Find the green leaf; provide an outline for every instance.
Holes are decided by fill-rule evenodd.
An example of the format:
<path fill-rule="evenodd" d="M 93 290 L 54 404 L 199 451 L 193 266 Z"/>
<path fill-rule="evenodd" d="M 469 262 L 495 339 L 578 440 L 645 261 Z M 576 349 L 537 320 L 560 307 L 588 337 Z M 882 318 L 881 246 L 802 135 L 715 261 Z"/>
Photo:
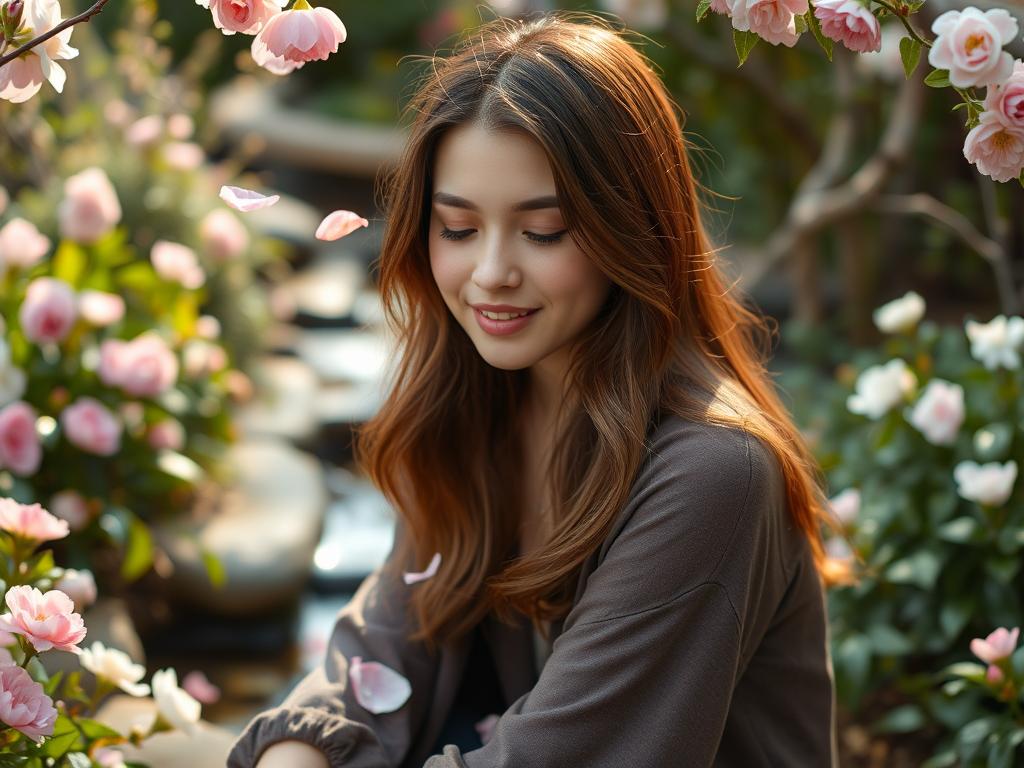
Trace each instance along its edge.
<path fill-rule="evenodd" d="M 959 662 L 948 666 L 943 670 L 943 674 L 948 675 L 953 675 L 967 679 L 980 684 L 985 680 L 986 666 L 971 662 Z"/>
<path fill-rule="evenodd" d="M 748 31 L 741 31 L 734 29 L 733 34 L 734 45 L 738 58 L 738 67 L 743 65 L 752 50 L 756 45 L 760 39 L 755 33 Z"/>
<path fill-rule="evenodd" d="M 202 550 L 202 556 L 203 562 L 212 585 L 217 588 L 222 587 L 226 581 L 226 572 L 222 562 L 212 551 L 206 550 Z"/>
<path fill-rule="evenodd" d="M 985 571 L 1001 584 L 1007 584 L 1012 580 L 1019 570 L 1021 562 L 1019 558 L 1015 556 L 990 556 L 985 562 Z"/>
<path fill-rule="evenodd" d="M 1015 526 L 1006 526 L 999 531 L 997 538 L 997 548 L 1002 554 L 1011 555 L 1017 553 L 1024 545 L 1024 528 Z"/>
<path fill-rule="evenodd" d="M 29 758 L 23 755 L 7 754 L 0 754 L 0 768 L 18 768 L 27 764 Z"/>
<path fill-rule="evenodd" d="M 59 714 L 55 723 L 52 736 L 45 742 L 39 751 L 44 755 L 51 757 L 60 757 L 74 749 L 79 749 L 85 746 L 81 741 L 79 733 L 73 721 L 64 714 Z"/>
<path fill-rule="evenodd" d="M 936 534 L 940 539 L 956 543 L 966 543 L 974 539 L 979 527 L 978 523 L 973 517 L 967 516 L 962 516 L 946 523 L 939 528 Z"/>
<path fill-rule="evenodd" d="M 805 15 L 806 22 L 818 43 L 825 53 L 829 61 L 832 61 L 833 51 L 833 41 L 824 35 L 820 25 L 820 21 L 815 17 L 813 7 Z"/>
<path fill-rule="evenodd" d="M 53 276 L 77 288 L 80 280 L 88 265 L 88 258 L 86 252 L 78 244 L 68 240 L 62 240 L 53 257 Z"/>
<path fill-rule="evenodd" d="M 90 739 L 118 739 L 123 738 L 122 734 L 118 731 L 100 722 L 84 718 L 80 718 L 76 722 L 84 734 Z"/>
<path fill-rule="evenodd" d="M 903 655 L 914 651 L 913 645 L 901 632 L 886 624 L 875 624 L 866 631 L 871 641 L 872 647 L 876 655 L 884 656 Z"/>
<path fill-rule="evenodd" d="M 906 733 L 919 730 L 926 724 L 926 718 L 919 706 L 909 704 L 895 708 L 871 725 L 871 730 L 877 733 Z"/>
<path fill-rule="evenodd" d="M 936 88 L 950 87 L 951 85 L 949 78 L 949 74 L 948 70 L 940 69 L 935 69 L 925 77 L 924 82 L 928 86 Z"/>
<path fill-rule="evenodd" d="M 949 768 L 956 764 L 957 756 L 955 751 L 951 750 L 946 750 L 933 755 L 921 764 L 921 768 Z"/>
<path fill-rule="evenodd" d="M 710 10 L 711 0 L 700 0 L 697 5 L 696 12 L 696 21 L 700 23 Z"/>
<path fill-rule="evenodd" d="M 973 601 L 968 598 L 961 597 L 943 603 L 939 615 L 939 622 L 946 640 L 952 641 L 960 634 L 972 614 Z"/>
<path fill-rule="evenodd" d="M 801 35 L 807 31 L 808 27 L 808 23 L 804 15 L 797 15 L 794 17 L 795 31 L 798 35 Z"/>
<path fill-rule="evenodd" d="M 134 581 L 143 575 L 151 567 L 153 560 L 153 546 L 152 537 L 147 525 L 133 514 L 130 521 L 127 544 L 120 574 L 128 581 Z"/>
<path fill-rule="evenodd" d="M 922 48 L 921 42 L 914 38 L 908 37 L 903 37 L 900 41 L 900 52 L 905 72 L 906 78 L 909 79 L 919 64 Z"/>
<path fill-rule="evenodd" d="M 933 588 L 941 565 L 938 557 L 934 552 L 927 550 L 921 550 L 909 556 L 893 562 L 886 568 L 885 575 L 886 579 L 893 583 L 912 584 L 926 590 Z"/>

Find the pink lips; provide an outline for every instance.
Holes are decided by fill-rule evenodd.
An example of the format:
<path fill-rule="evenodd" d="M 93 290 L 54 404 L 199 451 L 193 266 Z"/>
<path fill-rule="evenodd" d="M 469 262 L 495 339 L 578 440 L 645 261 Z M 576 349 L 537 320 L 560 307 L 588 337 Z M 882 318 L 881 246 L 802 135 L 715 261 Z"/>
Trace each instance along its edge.
<path fill-rule="evenodd" d="M 474 308 L 474 314 L 480 327 L 486 332 L 491 335 L 500 336 L 508 335 L 517 332 L 526 326 L 530 322 L 532 318 L 539 310 L 533 310 L 524 316 L 507 320 L 495 320 L 485 317 L 479 309 Z"/>

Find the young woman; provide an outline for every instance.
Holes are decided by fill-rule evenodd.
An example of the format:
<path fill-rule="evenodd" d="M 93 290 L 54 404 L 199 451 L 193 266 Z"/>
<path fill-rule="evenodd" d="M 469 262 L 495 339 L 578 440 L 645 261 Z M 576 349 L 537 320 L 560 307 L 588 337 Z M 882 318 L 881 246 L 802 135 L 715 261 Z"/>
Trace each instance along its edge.
<path fill-rule="evenodd" d="M 357 459 L 398 510 L 395 544 L 385 564 L 367 579 L 337 620 L 324 664 L 303 680 L 282 705 L 253 719 L 234 747 L 231 768 L 318 766 L 432 768 L 791 766 L 814 768 L 836 766 L 833 686 L 823 588 L 847 575 L 824 554 L 821 526 L 830 524 L 815 465 L 765 372 L 758 345 L 765 324 L 725 288 L 704 230 L 678 111 L 648 61 L 611 24 L 596 16 L 555 12 L 522 21 L 497 19 L 464 38 L 448 58 L 437 59 L 408 108 L 413 116 L 408 145 L 386 188 L 387 227 L 380 259 L 380 289 L 399 342 L 399 363 L 383 408 L 360 432 Z M 385 665 L 409 681 L 412 693 L 396 710 L 377 712 L 359 702 L 350 672 L 355 658 Z M 436 552 L 442 556 L 435 576 L 407 584 L 402 573 L 423 571 Z M 472 726 L 491 714 L 499 716 L 485 742 Z"/>

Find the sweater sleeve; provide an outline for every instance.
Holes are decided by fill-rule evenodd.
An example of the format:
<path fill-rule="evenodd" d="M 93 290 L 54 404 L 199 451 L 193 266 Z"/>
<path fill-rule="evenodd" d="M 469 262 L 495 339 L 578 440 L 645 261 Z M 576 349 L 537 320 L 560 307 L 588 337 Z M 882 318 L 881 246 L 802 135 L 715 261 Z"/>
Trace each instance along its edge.
<path fill-rule="evenodd" d="M 280 705 L 253 718 L 236 741 L 228 758 L 227 768 L 253 768 L 266 748 L 279 741 L 299 739 L 323 751 L 331 768 L 386 768 L 401 763 L 427 713 L 437 669 L 437 657 L 419 643 L 411 643 L 406 639 L 411 629 L 406 609 L 410 587 L 402 579 L 389 576 L 384 568 L 396 555 L 403 529 L 400 521 L 395 531 L 395 542 L 385 562 L 364 580 L 349 603 L 339 613 L 330 638 L 323 663 L 305 676 Z M 348 682 L 348 660 L 356 656 L 385 664 L 409 680 L 412 690 L 410 699 L 395 712 L 375 714 L 363 708 L 356 700 Z"/>
<path fill-rule="evenodd" d="M 764 445 L 736 430 L 715 429 L 696 441 L 688 437 L 657 445 L 659 459 L 644 468 L 617 532 L 587 582 L 583 595 L 569 613 L 534 689 L 517 699 L 498 721 L 486 746 L 464 753 L 450 743 L 423 768 L 533 768 L 574 765 L 600 768 L 679 765 L 705 768 L 713 764 L 724 729 L 734 686 L 740 676 L 755 622 L 746 615 L 759 610 L 756 598 L 748 599 L 762 569 L 777 559 L 765 546 L 781 503 L 779 481 Z"/>

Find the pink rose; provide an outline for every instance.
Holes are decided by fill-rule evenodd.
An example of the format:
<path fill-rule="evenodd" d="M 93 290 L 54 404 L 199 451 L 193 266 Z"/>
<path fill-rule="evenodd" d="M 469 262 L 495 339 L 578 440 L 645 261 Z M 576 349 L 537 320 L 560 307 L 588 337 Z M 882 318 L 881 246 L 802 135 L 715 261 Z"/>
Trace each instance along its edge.
<path fill-rule="evenodd" d="M 77 314 L 77 304 L 74 292 L 68 284 L 56 278 L 42 277 L 33 280 L 27 288 L 26 295 L 19 312 L 19 318 L 23 333 L 33 343 L 60 342 L 65 338 L 74 325 Z"/>
<path fill-rule="evenodd" d="M 930 443 L 937 445 L 951 445 L 955 443 L 965 416 L 964 391 L 961 385 L 935 378 L 931 380 L 920 398 L 907 416 L 908 421 L 923 434 Z"/>
<path fill-rule="evenodd" d="M 283 75 L 302 67 L 306 62 L 314 60 L 326 60 L 347 37 L 347 31 L 340 19 L 332 10 L 324 7 L 309 7 L 307 3 L 305 8 L 296 8 L 273 15 L 264 25 L 252 43 L 251 53 L 255 62 L 274 74 Z"/>
<path fill-rule="evenodd" d="M 64 187 L 64 198 L 59 205 L 58 212 L 60 231 L 63 237 L 82 243 L 91 244 L 114 228 L 121 219 L 122 212 L 117 195 L 106 173 L 98 167 L 92 167 L 68 178 Z"/>
<path fill-rule="evenodd" d="M 0 409 L 0 467 L 6 467 L 16 474 L 27 477 L 33 475 L 38 470 L 42 456 L 42 448 L 36 429 L 36 412 L 30 405 L 22 401 L 18 401 Z"/>
<path fill-rule="evenodd" d="M 147 443 L 156 450 L 167 449 L 175 451 L 180 451 L 184 445 L 186 438 L 184 428 L 177 420 L 168 418 L 156 423 L 150 427 L 147 436 Z"/>
<path fill-rule="evenodd" d="M 219 261 L 226 261 L 241 255 L 249 246 L 249 234 L 247 229 L 235 215 L 224 209 L 216 209 L 210 213 L 201 221 L 199 231 L 200 241 L 205 252 Z"/>
<path fill-rule="evenodd" d="M 815 17 L 820 21 L 822 32 L 825 36 L 844 45 L 849 49 L 859 53 L 876 52 L 881 49 L 881 28 L 876 16 L 866 7 L 856 0 L 812 0 Z"/>
<path fill-rule="evenodd" d="M 76 531 L 83 529 L 88 523 L 91 517 L 90 511 L 86 501 L 80 494 L 73 490 L 64 490 L 53 495 L 50 500 L 49 509 L 53 515 L 67 522 L 71 530 Z"/>
<path fill-rule="evenodd" d="M 1024 129 L 1024 62 L 1017 60 L 1014 64 L 1014 68 L 1008 80 L 1001 84 L 995 84 L 988 86 L 984 103 L 985 110 L 991 112 L 1009 127 Z"/>
<path fill-rule="evenodd" d="M 805 14 L 808 10 L 808 0 L 729 0 L 733 27 L 740 31 L 751 31 L 773 45 L 782 44 L 788 47 L 794 47 L 800 35 L 796 30 L 795 16 Z"/>
<path fill-rule="evenodd" d="M 19 538 L 41 542 L 62 539 L 70 533 L 68 523 L 59 519 L 44 509 L 37 503 L 29 505 L 21 504 L 9 498 L 0 498 L 0 528 L 10 534 Z"/>
<path fill-rule="evenodd" d="M 983 12 L 972 6 L 961 11 L 955 10 L 947 11 L 936 18 L 931 29 L 937 36 L 929 50 L 928 61 L 935 68 L 948 70 L 951 84 L 956 87 L 963 88 L 1002 82 L 1010 76 L 1013 70 L 1013 57 L 1001 48 L 1014 39 L 1019 31 L 1018 22 L 1005 9 L 997 8 Z"/>
<path fill-rule="evenodd" d="M 996 112 L 985 111 L 981 114 L 979 123 L 967 135 L 963 150 L 966 159 L 977 166 L 979 172 L 1001 182 L 1016 178 L 1024 167 L 1024 128 L 1010 127 L 1003 123 Z"/>
<path fill-rule="evenodd" d="M 60 422 L 69 441 L 82 450 L 94 454 L 104 456 L 112 455 L 120 449 L 121 425 L 115 416 L 103 404 L 91 397 L 82 396 L 60 414 Z"/>
<path fill-rule="evenodd" d="M 81 654 L 81 649 L 77 647 L 87 633 L 81 616 L 74 612 L 74 605 L 70 597 L 59 590 L 50 590 L 44 594 L 34 587 L 23 585 L 9 588 L 4 598 L 9 612 L 0 616 L 0 629 L 25 637 L 39 653 L 52 649 Z"/>
<path fill-rule="evenodd" d="M 78 310 L 81 316 L 90 324 L 97 327 L 105 327 L 118 322 L 122 319 L 125 313 L 125 303 L 122 297 L 116 294 L 95 290 L 85 290 L 78 295 Z"/>
<path fill-rule="evenodd" d="M 161 240 L 155 243 L 152 247 L 150 257 L 156 271 L 162 278 L 171 282 L 176 282 L 188 289 L 197 289 L 205 283 L 205 275 L 193 250 L 182 244 Z"/>
<path fill-rule="evenodd" d="M 256 35 L 271 17 L 278 13 L 287 4 L 287 0 L 196 0 L 197 4 L 211 11 L 215 26 L 223 31 L 223 35 L 233 35 L 237 32 L 250 35 Z"/>
<path fill-rule="evenodd" d="M 28 269 L 40 262 L 50 249 L 51 245 L 50 239 L 40 233 L 34 224 L 24 219 L 14 218 L 0 229 L 0 274 L 4 272 L 4 267 L 16 267 L 22 269 Z"/>
<path fill-rule="evenodd" d="M 129 342 L 113 339 L 106 340 L 101 344 L 99 374 L 101 380 L 109 386 L 119 387 L 129 394 L 139 397 L 157 397 L 171 387 L 177 379 L 179 368 L 177 358 L 164 341 L 155 331 L 147 331 Z"/>
<path fill-rule="evenodd" d="M 0 721 L 16 729 L 37 743 L 42 743 L 44 737 L 52 735 L 58 714 L 51 700 L 45 693 L 42 685 L 32 679 L 28 672 L 16 665 L 0 666 Z"/>
<path fill-rule="evenodd" d="M 979 638 L 972 639 L 970 643 L 971 652 L 986 663 L 993 664 L 1012 655 L 1015 649 L 1019 633 L 1019 628 L 1014 628 L 1009 631 L 1003 627 L 999 627 L 983 639 Z"/>

